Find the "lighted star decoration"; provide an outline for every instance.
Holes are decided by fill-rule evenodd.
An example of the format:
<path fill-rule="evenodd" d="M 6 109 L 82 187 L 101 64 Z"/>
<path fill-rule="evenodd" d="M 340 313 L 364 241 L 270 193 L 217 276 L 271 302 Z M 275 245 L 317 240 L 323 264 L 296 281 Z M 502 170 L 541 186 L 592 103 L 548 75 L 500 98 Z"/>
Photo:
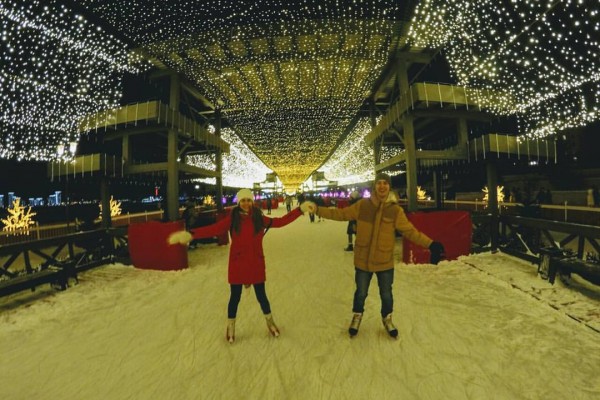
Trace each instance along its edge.
<path fill-rule="evenodd" d="M 85 115 L 117 106 L 121 95 L 120 85 L 122 73 L 140 71 L 129 63 L 129 55 L 123 43 L 56 0 L 0 0 L 0 158 L 11 158 L 37 160 L 59 159 L 57 151 L 59 145 L 68 148 L 70 143 L 76 141 L 78 133 L 76 127 L 77 121 Z"/>
<path fill-rule="evenodd" d="M 203 205 L 208 207 L 212 207 L 216 206 L 216 203 L 214 199 L 211 195 L 208 195 L 204 198 Z"/>
<path fill-rule="evenodd" d="M 409 34 L 413 44 L 420 47 L 442 48 L 459 85 L 508 92 L 517 104 L 499 103 L 495 105 L 497 111 L 517 113 L 520 121 L 520 131 L 530 137 L 542 138 L 567 128 L 585 125 L 599 119 L 600 99 L 600 5 L 598 1 L 572 0 L 545 1 L 515 0 L 508 2 L 493 0 L 422 0 L 417 7 Z"/>
<path fill-rule="evenodd" d="M 29 234 L 29 226 L 35 224 L 33 217 L 37 214 L 31 211 L 31 207 L 24 206 L 20 204 L 20 198 L 15 198 L 11 206 L 7 209 L 8 215 L 6 219 L 0 219 L 0 221 L 4 224 L 3 231 L 10 232 L 16 234 Z"/>
<path fill-rule="evenodd" d="M 505 198 L 504 191 L 504 186 L 497 186 L 497 201 L 500 203 L 504 202 L 504 196 Z M 489 199 L 489 190 L 487 186 L 486 186 L 481 190 L 484 194 L 483 201 L 488 203 Z"/>
<path fill-rule="evenodd" d="M 115 217 L 121 215 L 122 211 L 121 205 L 122 205 L 121 201 L 115 200 L 112 195 L 109 202 L 109 204 L 111 217 Z M 98 218 L 102 219 L 102 204 L 99 204 L 100 213 Z"/>
<path fill-rule="evenodd" d="M 427 199 L 427 195 L 426 190 L 421 187 L 422 186 L 417 186 L 417 199 L 420 200 L 425 200 Z"/>
<path fill-rule="evenodd" d="M 223 116 L 235 131 L 266 166 L 274 171 L 287 189 L 295 189 L 327 159 L 363 103 L 395 47 L 407 7 L 396 0 L 327 0 L 196 1 L 172 0 L 168 2 L 153 0 L 142 2 L 127 0 L 80 0 L 80 4 L 104 20 L 133 42 L 139 44 L 140 52 L 183 74 L 200 89 L 214 104 L 218 104 Z"/>

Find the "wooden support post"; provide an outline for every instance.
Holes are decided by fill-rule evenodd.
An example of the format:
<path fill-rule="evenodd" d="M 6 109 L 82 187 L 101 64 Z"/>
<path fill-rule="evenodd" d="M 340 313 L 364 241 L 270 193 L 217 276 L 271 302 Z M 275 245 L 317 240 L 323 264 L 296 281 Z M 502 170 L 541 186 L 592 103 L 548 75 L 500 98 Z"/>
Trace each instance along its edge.
<path fill-rule="evenodd" d="M 414 132 L 414 121 L 413 116 L 406 114 L 402 120 L 404 146 L 405 146 L 406 157 L 405 161 L 406 165 L 407 193 L 407 211 L 417 211 L 417 169 L 416 146 Z M 399 88 L 399 92 L 401 96 L 410 90 L 408 76 L 407 63 L 399 59 L 397 71 L 397 84 Z"/>
<path fill-rule="evenodd" d="M 403 118 L 403 124 L 404 138 L 406 157 L 405 161 L 406 163 L 407 197 L 408 202 L 407 209 L 409 212 L 417 210 L 417 169 L 416 146 L 413 121 L 413 117 L 408 115 Z"/>
<path fill-rule="evenodd" d="M 124 134 L 122 138 L 122 156 L 123 160 L 121 161 L 125 164 L 123 169 L 127 168 L 131 158 L 131 150 L 129 136 L 128 134 Z"/>
<path fill-rule="evenodd" d="M 219 146 L 216 151 L 216 170 L 217 174 L 216 181 L 216 195 L 217 211 L 223 211 L 224 208 L 223 203 L 223 191 L 222 168 L 223 159 L 222 155 L 222 151 Z M 215 136 L 220 139 L 221 136 L 221 114 L 218 108 L 215 112 Z"/>
<path fill-rule="evenodd" d="M 468 127 L 466 118 L 462 117 L 458 119 L 457 124 L 457 142 L 459 146 L 459 147 L 464 148 L 466 147 L 468 140 Z"/>
<path fill-rule="evenodd" d="M 441 210 L 443 205 L 442 192 L 442 176 L 441 172 L 436 170 L 433 174 L 434 188 L 435 205 L 436 209 Z"/>
<path fill-rule="evenodd" d="M 101 193 L 102 215 L 102 229 L 108 229 L 112 226 L 110 200 L 109 179 L 107 176 L 103 176 L 101 180 Z"/>
<path fill-rule="evenodd" d="M 167 219 L 170 221 L 175 221 L 179 219 L 179 165 L 177 160 L 178 156 L 178 133 L 176 129 L 169 129 L 168 133 L 167 158 Z M 170 82 L 170 108 L 178 112 L 180 100 L 180 80 L 178 74 L 172 74 Z"/>
<path fill-rule="evenodd" d="M 490 230 L 491 244 L 491 251 L 496 252 L 498 248 L 499 218 L 498 206 L 497 189 L 498 184 L 496 163 L 492 157 L 488 157 L 486 161 L 487 184 L 488 188 L 488 210 L 491 216 Z"/>

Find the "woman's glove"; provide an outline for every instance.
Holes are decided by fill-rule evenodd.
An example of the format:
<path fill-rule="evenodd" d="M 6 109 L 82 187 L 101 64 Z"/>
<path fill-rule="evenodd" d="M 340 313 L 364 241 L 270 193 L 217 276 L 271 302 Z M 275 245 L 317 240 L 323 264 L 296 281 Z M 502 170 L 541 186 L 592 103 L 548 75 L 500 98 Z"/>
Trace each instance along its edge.
<path fill-rule="evenodd" d="M 167 240 L 170 245 L 179 244 L 184 245 L 188 245 L 193 239 L 192 234 L 186 231 L 179 231 L 170 234 Z"/>
<path fill-rule="evenodd" d="M 304 201 L 300 206 L 301 211 L 306 214 L 307 210 L 309 213 L 315 213 L 317 208 L 317 206 L 314 202 L 310 201 Z"/>
<path fill-rule="evenodd" d="M 445 250 L 443 244 L 439 242 L 435 241 L 434 241 L 430 244 L 429 248 L 431 256 L 430 255 L 430 260 L 431 264 L 438 264 L 439 262 L 442 258 L 444 254 Z"/>

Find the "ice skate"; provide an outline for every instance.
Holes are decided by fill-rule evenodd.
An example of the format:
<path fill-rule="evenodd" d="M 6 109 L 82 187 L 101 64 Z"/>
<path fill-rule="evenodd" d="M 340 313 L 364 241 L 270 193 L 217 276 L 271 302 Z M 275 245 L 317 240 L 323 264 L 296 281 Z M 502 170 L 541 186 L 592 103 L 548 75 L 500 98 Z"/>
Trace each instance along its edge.
<path fill-rule="evenodd" d="M 398 334 L 398 330 L 397 329 L 394 325 L 392 321 L 392 314 L 388 314 L 386 317 L 382 318 L 382 322 L 384 326 L 384 327 L 389 335 L 394 338 L 397 338 Z"/>
<path fill-rule="evenodd" d="M 233 343 L 235 339 L 235 318 L 229 318 L 228 321 L 226 331 L 226 339 L 229 343 Z"/>
<path fill-rule="evenodd" d="M 348 246 L 343 250 L 346 251 L 353 251 L 353 244 L 348 244 Z"/>
<path fill-rule="evenodd" d="M 357 335 L 362 318 L 363 313 L 354 313 L 353 316 L 350 326 L 348 330 L 349 333 L 352 338 L 356 335 Z"/>
<path fill-rule="evenodd" d="M 280 333 L 278 328 L 273 319 L 272 314 L 266 314 L 265 317 L 267 326 L 269 331 L 271 335 L 275 337 L 279 337 Z"/>

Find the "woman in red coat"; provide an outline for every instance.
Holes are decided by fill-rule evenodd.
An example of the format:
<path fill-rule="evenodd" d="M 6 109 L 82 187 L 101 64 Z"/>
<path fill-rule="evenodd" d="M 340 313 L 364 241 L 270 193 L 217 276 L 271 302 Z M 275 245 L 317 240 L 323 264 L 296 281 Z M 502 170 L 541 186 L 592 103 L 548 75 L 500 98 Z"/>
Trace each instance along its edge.
<path fill-rule="evenodd" d="M 264 216 L 260 208 L 254 206 L 253 193 L 247 189 L 242 189 L 237 194 L 238 203 L 225 218 L 211 225 L 193 229 L 191 233 L 194 239 L 211 237 L 230 232 L 231 240 L 229 257 L 228 276 L 231 292 L 228 308 L 228 321 L 226 335 L 227 340 L 232 344 L 235 338 L 235 321 L 243 285 L 247 287 L 253 285 L 257 299 L 265 316 L 269 331 L 275 337 L 279 336 L 279 331 L 271 314 L 270 304 L 265 291 L 265 262 L 262 243 L 264 235 L 269 228 L 277 228 L 282 227 L 292 222 L 303 214 L 299 207 L 284 216 L 277 218 L 271 218 Z"/>

